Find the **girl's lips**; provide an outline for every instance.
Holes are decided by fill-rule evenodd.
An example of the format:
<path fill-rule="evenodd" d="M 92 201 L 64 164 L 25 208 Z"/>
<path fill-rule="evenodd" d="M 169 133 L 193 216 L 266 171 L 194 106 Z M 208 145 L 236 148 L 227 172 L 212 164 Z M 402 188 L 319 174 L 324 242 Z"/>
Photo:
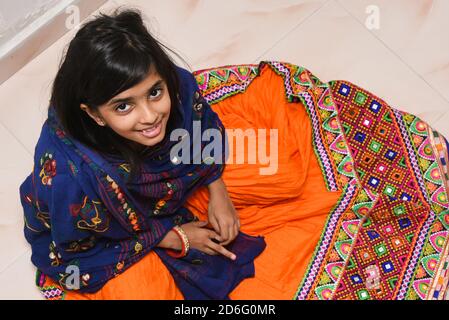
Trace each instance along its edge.
<path fill-rule="evenodd" d="M 153 138 L 159 135 L 161 131 L 161 127 L 162 121 L 156 125 L 156 126 L 151 129 L 147 130 L 142 130 L 140 131 L 142 135 L 148 138 Z"/>

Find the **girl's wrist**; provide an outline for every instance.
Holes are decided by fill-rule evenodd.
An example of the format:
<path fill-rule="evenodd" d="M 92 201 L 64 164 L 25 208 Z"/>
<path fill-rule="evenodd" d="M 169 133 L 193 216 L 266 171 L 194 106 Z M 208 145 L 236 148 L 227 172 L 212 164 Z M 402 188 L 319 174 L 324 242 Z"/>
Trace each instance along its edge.
<path fill-rule="evenodd" d="M 223 189 L 225 186 L 223 180 L 220 178 L 219 178 L 208 185 L 208 189 L 210 193 L 212 193 L 218 190 L 223 190 Z"/>
<path fill-rule="evenodd" d="M 176 231 L 170 230 L 163 239 L 157 246 L 165 249 L 169 249 L 180 250 L 182 246 L 182 244 L 180 239 L 175 232 Z"/>

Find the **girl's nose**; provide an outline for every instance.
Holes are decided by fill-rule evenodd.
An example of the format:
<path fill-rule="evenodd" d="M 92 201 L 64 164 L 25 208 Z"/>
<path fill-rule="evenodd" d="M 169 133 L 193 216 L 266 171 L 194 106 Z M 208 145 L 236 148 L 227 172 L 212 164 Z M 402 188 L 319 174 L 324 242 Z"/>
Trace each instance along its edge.
<path fill-rule="evenodd" d="M 141 123 L 149 125 L 153 125 L 157 121 L 158 115 L 149 104 L 143 104 L 140 109 L 141 109 L 140 120 Z"/>

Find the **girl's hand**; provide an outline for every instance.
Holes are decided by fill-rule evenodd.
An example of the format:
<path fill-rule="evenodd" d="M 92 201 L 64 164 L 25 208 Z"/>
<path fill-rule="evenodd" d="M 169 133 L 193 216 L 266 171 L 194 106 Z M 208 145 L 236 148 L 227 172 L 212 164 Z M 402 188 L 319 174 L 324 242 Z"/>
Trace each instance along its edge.
<path fill-rule="evenodd" d="M 210 193 L 208 209 L 208 218 L 211 225 L 221 238 L 220 245 L 225 246 L 234 240 L 238 234 L 240 227 L 240 222 L 236 211 L 229 196 L 225 185 L 221 178 L 220 178 L 209 185 L 209 193 Z"/>
<path fill-rule="evenodd" d="M 206 221 L 194 221 L 181 225 L 189 240 L 190 247 L 194 248 L 203 252 L 210 255 L 222 254 L 223 256 L 227 257 L 232 260 L 235 260 L 236 258 L 235 254 L 223 247 L 223 245 L 217 243 L 212 240 L 213 239 L 219 242 L 222 241 L 221 237 L 214 231 L 210 229 L 205 228 L 209 222 Z M 179 246 L 177 249 L 181 249 L 181 241 L 179 238 Z"/>

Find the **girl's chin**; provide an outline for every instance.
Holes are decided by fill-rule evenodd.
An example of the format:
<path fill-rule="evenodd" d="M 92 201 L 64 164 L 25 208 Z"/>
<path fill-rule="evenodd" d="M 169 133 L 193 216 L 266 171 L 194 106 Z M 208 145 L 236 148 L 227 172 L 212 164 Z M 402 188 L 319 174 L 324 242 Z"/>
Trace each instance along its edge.
<path fill-rule="evenodd" d="M 154 139 L 153 138 L 151 142 L 145 141 L 141 141 L 139 142 L 140 144 L 145 146 L 148 147 L 154 146 L 163 140 L 162 138 Z"/>

